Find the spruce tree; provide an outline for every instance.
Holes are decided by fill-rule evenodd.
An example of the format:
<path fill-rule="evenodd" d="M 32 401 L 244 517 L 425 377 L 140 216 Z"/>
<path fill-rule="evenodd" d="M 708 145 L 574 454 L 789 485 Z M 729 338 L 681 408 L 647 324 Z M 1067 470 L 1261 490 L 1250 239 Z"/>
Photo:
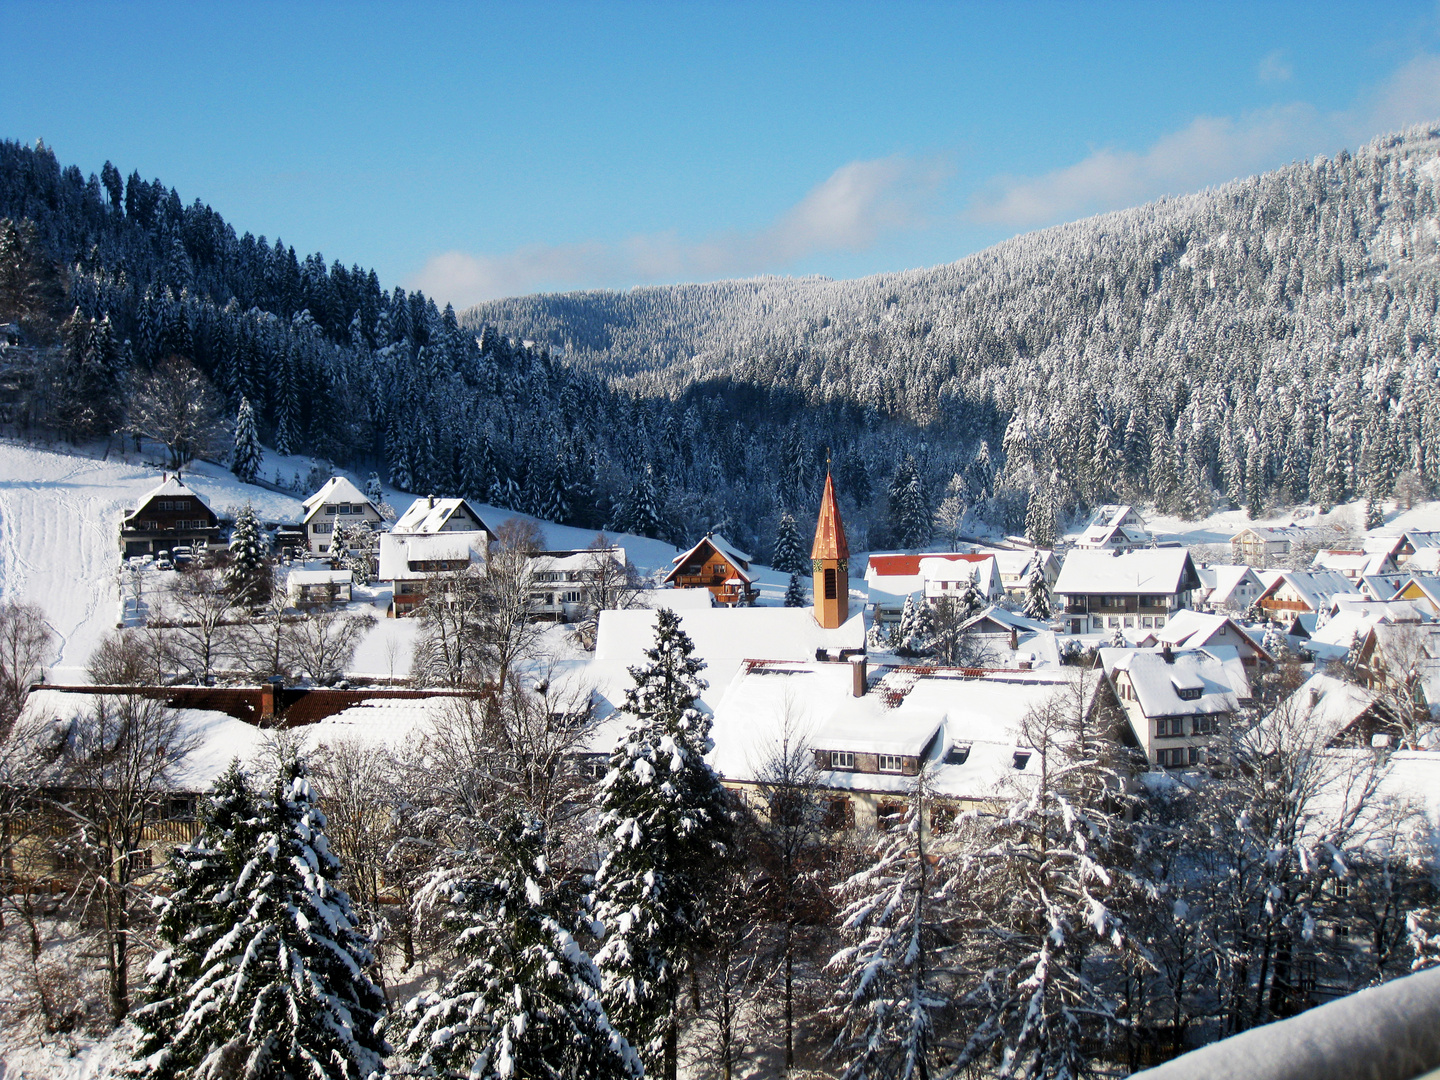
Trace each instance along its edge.
<path fill-rule="evenodd" d="M 1050 618 L 1052 611 L 1049 586 L 1046 581 L 1041 562 L 1038 556 L 1032 561 L 1026 580 L 1026 593 L 1023 609 L 1025 615 L 1030 618 L 1043 621 Z"/>
<path fill-rule="evenodd" d="M 806 606 L 807 597 L 804 578 L 799 573 L 791 573 L 784 598 L 784 606 L 795 608 Z"/>
<path fill-rule="evenodd" d="M 841 1059 L 843 1080 L 926 1077 L 943 1069 L 935 1044 L 934 1014 L 948 1003 L 941 990 L 948 977 L 942 966 L 948 937 L 943 883 L 949 867 L 944 855 L 927 850 L 927 831 L 923 826 L 926 804 L 923 775 L 911 795 L 903 822 L 879 820 L 880 829 L 887 830 L 875 847 L 875 860 L 849 878 L 838 888 L 840 932 L 852 942 L 832 957 L 826 967 L 840 975 L 842 984 L 830 1012 L 839 1024 L 830 1052 Z"/>
<path fill-rule="evenodd" d="M 642 1075 L 639 1056 L 611 1024 L 600 1001 L 601 974 L 579 943 L 576 934 L 591 932 L 575 883 L 558 880 L 550 867 L 543 824 L 506 811 L 494 827 L 494 841 L 486 853 L 463 853 L 454 865 L 441 865 L 418 895 L 418 903 L 447 905 L 446 928 L 453 932 L 460 964 L 438 991 L 422 992 L 405 1006 L 409 1029 L 403 1049 L 424 1074 L 494 1080 L 518 1077 L 628 1078 Z"/>
<path fill-rule="evenodd" d="M 326 823 L 302 763 L 292 758 L 281 765 L 269 794 L 254 807 L 231 773 L 222 779 L 211 802 L 230 816 L 212 810 L 201 858 L 172 871 L 177 888 L 162 919 L 163 952 L 151 972 L 156 991 L 155 1010 L 145 1014 L 147 1047 L 157 1048 L 147 1062 L 157 1076 L 238 1076 L 360 1080 L 382 1071 L 388 1047 L 378 1028 L 385 1014 L 384 995 L 364 972 L 373 961 L 370 944 L 358 927 L 347 894 L 336 885 L 340 868 L 325 839 Z"/>
<path fill-rule="evenodd" d="M 799 530 L 795 518 L 786 510 L 781 513 L 778 523 L 772 562 L 773 569 L 787 574 L 803 576 L 810 572 L 810 561 L 804 550 Z"/>
<path fill-rule="evenodd" d="M 236 603 L 251 604 L 262 602 L 268 597 L 267 585 L 268 581 L 267 539 L 251 505 L 247 503 L 237 518 L 229 545 L 230 562 L 225 571 L 224 578 L 227 591 Z"/>
<path fill-rule="evenodd" d="M 655 646 L 646 652 L 649 663 L 628 669 L 635 685 L 627 691 L 623 711 L 636 725 L 612 753 L 609 772 L 600 788 L 598 835 L 610 847 L 595 877 L 596 913 L 607 934 L 595 959 L 603 974 L 604 1002 L 611 1018 L 632 1043 L 640 1047 L 650 1072 L 675 1080 L 680 993 L 696 952 L 703 949 L 710 934 L 707 894 L 729 852 L 730 819 L 725 791 L 704 758 L 711 748 L 708 719 L 695 705 L 706 684 L 698 676 L 704 664 L 692 658 L 693 645 L 673 611 L 663 608 L 657 613 Z"/>
<path fill-rule="evenodd" d="M 243 483 L 253 483 L 260 467 L 262 456 L 262 452 L 255 426 L 254 414 L 248 398 L 242 397 L 237 415 L 232 463 L 232 471 Z"/>
<path fill-rule="evenodd" d="M 380 478 L 377 472 L 372 471 L 367 481 L 365 491 L 366 496 L 377 508 L 383 500 L 383 490 Z"/>

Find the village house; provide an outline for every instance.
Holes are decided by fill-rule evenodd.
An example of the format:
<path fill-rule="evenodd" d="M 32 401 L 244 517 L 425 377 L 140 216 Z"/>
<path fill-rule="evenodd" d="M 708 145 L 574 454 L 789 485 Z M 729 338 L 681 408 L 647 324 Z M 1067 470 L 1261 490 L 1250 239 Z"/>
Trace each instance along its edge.
<path fill-rule="evenodd" d="M 1413 573 L 1406 576 L 1393 593 L 1391 599 L 1411 601 L 1427 609 L 1432 617 L 1440 616 L 1440 576 L 1422 575 Z"/>
<path fill-rule="evenodd" d="M 307 552 L 312 555 L 324 555 L 329 554 L 336 530 L 349 523 L 362 522 L 373 532 L 383 527 L 383 517 L 375 504 L 347 478 L 337 476 L 331 478 L 303 502 L 302 526 Z"/>
<path fill-rule="evenodd" d="M 998 570 L 998 565 L 993 553 L 937 553 L 914 554 L 872 554 L 868 560 L 865 575 L 867 598 L 873 621 L 886 624 L 899 622 L 906 598 L 936 598 L 941 595 L 954 595 L 967 577 L 976 579 L 984 601 L 988 603 L 1001 599 L 1005 592 Z M 933 587 L 928 583 L 932 574 L 938 583 Z"/>
<path fill-rule="evenodd" d="M 1133 550 L 1075 550 L 1067 554 L 1054 590 L 1057 599 L 1058 615 L 1073 634 L 1100 633 L 1122 630 L 1152 630 L 1163 626 L 1171 613 L 1190 606 L 1192 594 L 1200 587 L 1200 578 L 1186 548 L 1158 548 Z"/>
<path fill-rule="evenodd" d="M 380 533 L 379 578 L 392 584 L 392 603 L 388 613 L 397 618 L 411 614 L 424 599 L 428 580 L 438 575 L 457 572 L 473 566 L 483 571 L 488 557 L 488 534 L 483 531 L 408 534 Z"/>
<path fill-rule="evenodd" d="M 586 614 L 596 586 L 605 582 L 619 583 L 626 575 L 626 550 L 619 546 L 565 551 L 543 551 L 532 556 L 527 565 L 531 589 L 529 596 L 529 609 L 535 617 L 563 622 L 574 620 Z"/>
<path fill-rule="evenodd" d="M 1320 549 L 1311 563 L 1311 569 L 1338 572 L 1357 584 L 1365 577 L 1395 573 L 1398 569 L 1397 563 L 1388 552 L 1369 552 L 1351 549 Z"/>
<path fill-rule="evenodd" d="M 204 498 L 186 485 L 178 474 L 163 476 L 161 483 L 141 497 L 138 508 L 123 516 L 120 531 L 120 542 L 125 557 L 157 554 L 162 551 L 173 551 L 177 545 L 187 545 L 196 550 L 220 540 L 220 519 Z"/>
<path fill-rule="evenodd" d="M 1261 721 L 1262 727 L 1282 722 L 1288 725 L 1301 725 L 1319 735 L 1321 744 L 1327 748 L 1357 747 L 1382 749 L 1398 745 L 1401 729 L 1389 705 L 1372 690 L 1349 680 L 1321 671 L 1313 674 Z"/>
<path fill-rule="evenodd" d="M 1097 508 L 1085 530 L 1075 542 L 1076 549 L 1128 551 L 1151 546 L 1154 540 L 1145 523 L 1132 505 L 1104 505 Z"/>
<path fill-rule="evenodd" d="M 1398 534 L 1372 534 L 1364 537 L 1363 548 L 1367 553 L 1381 553 L 1389 555 L 1398 567 L 1407 567 L 1418 558 L 1422 564 L 1428 564 L 1428 569 L 1433 569 L 1440 558 L 1440 533 L 1424 531 L 1409 530 Z M 1426 565 L 1417 565 L 1412 569 L 1423 570 Z"/>
<path fill-rule="evenodd" d="M 1042 576 L 1047 586 L 1052 588 L 1059 575 L 1060 561 L 1052 550 L 1041 548 L 1025 548 L 1017 549 L 976 547 L 972 550 L 977 554 L 988 554 L 994 557 L 999 576 L 1007 598 L 1014 603 L 1023 603 L 1029 591 L 1029 582 L 1032 566 L 1039 564 Z"/>
<path fill-rule="evenodd" d="M 732 606 L 752 603 L 757 595 L 750 568 L 751 556 L 737 549 L 719 534 L 707 534 L 699 543 L 673 560 L 673 568 L 661 582 L 678 589 L 707 588 L 717 604 Z"/>
<path fill-rule="evenodd" d="M 1320 548 L 1333 544 L 1341 534 L 1337 526 L 1305 526 L 1287 525 L 1272 527 L 1250 526 L 1233 535 L 1229 540 L 1234 560 L 1255 567 L 1268 567 L 1286 559 L 1294 549 L 1303 547 Z"/>
<path fill-rule="evenodd" d="M 390 532 L 406 534 L 432 534 L 442 532 L 468 532 L 483 531 L 493 539 L 495 533 L 480 517 L 477 511 L 464 498 L 437 498 L 433 495 L 415 499 L 391 528 Z"/>
<path fill-rule="evenodd" d="M 352 600 L 353 571 L 324 569 L 320 570 L 291 569 L 286 578 L 287 597 L 290 603 L 297 606 L 343 603 L 348 603 Z"/>
<path fill-rule="evenodd" d="M 1347 595 L 1359 596 L 1360 592 L 1352 581 L 1337 571 L 1322 570 L 1318 571 L 1281 571 L 1275 575 L 1256 602 L 1269 620 L 1283 621 L 1297 614 L 1318 614 L 1330 607 L 1335 597 Z"/>
<path fill-rule="evenodd" d="M 1103 648 L 1098 653 L 1109 688 L 1125 715 L 1137 744 L 1152 765 L 1175 769 L 1199 765 L 1210 742 L 1251 698 L 1251 687 L 1240 657 L 1234 647 L 1216 646 L 1179 651 L 1164 643 L 1158 650 Z"/>
<path fill-rule="evenodd" d="M 1196 604 L 1215 612 L 1244 613 L 1257 601 L 1264 588 L 1263 584 L 1251 566 L 1241 564 L 1198 567 L 1197 572 L 1202 584 L 1195 597 Z"/>
<path fill-rule="evenodd" d="M 1272 663 L 1274 658 L 1230 616 L 1183 609 L 1173 613 L 1164 626 L 1141 638 L 1137 644 L 1146 647 L 1169 645 L 1173 650 L 1182 651 L 1218 646 L 1233 647 L 1246 667 Z"/>

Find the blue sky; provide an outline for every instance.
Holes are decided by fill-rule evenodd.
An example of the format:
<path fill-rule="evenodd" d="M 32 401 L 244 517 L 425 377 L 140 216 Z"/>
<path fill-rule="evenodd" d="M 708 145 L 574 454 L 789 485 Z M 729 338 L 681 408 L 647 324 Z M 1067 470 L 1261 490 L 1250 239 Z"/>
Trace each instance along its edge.
<path fill-rule="evenodd" d="M 1440 7 L 1435 3 L 1308 3 L 682 4 L 97 4 L 0 2 L 7 57 L 0 65 L 0 137 L 46 141 L 63 161 L 96 172 L 106 159 L 209 203 L 237 228 L 376 269 L 385 283 L 419 287 L 458 306 L 495 295 L 777 273 L 846 277 L 948 262 L 1016 233 L 1205 186 L 1361 142 L 1381 132 L 1440 117 Z"/>

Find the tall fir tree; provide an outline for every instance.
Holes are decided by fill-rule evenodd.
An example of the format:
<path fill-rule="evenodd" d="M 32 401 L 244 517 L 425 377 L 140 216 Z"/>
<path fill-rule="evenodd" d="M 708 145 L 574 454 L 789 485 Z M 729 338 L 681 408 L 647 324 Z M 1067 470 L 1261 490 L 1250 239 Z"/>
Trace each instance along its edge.
<path fill-rule="evenodd" d="M 805 606 L 807 602 L 807 593 L 804 576 L 797 573 L 791 573 L 784 597 L 784 606 L 797 608 Z"/>
<path fill-rule="evenodd" d="M 374 962 L 370 943 L 358 927 L 348 896 L 337 884 L 341 867 L 328 848 L 325 819 L 302 764 L 293 758 L 281 764 L 268 797 L 253 801 L 231 771 L 217 786 L 198 858 L 172 864 L 175 886 L 161 919 L 162 950 L 150 971 L 155 994 L 153 1008 L 142 1014 L 143 1048 L 152 1052 L 144 1065 L 158 1077 L 237 1076 L 362 1080 L 382 1072 L 389 1048 L 379 1030 L 385 1014 L 385 996 L 364 972 Z"/>
<path fill-rule="evenodd" d="M 635 685 L 627 691 L 623 710 L 636 724 L 611 755 L 609 772 L 600 788 L 598 835 L 609 848 L 595 877 L 595 911 L 607 934 L 595 959 L 603 974 L 604 1002 L 611 1018 L 632 1043 L 640 1047 L 649 1072 L 669 1080 L 676 1077 L 681 988 L 695 958 L 710 936 L 708 894 L 730 852 L 730 815 L 723 786 L 704 759 L 712 747 L 709 719 L 695 705 L 706 684 L 698 676 L 704 665 L 692 657 L 693 645 L 673 610 L 657 612 L 655 646 L 645 652 L 649 662 L 629 669 Z"/>
<path fill-rule="evenodd" d="M 237 517 L 228 548 L 230 560 L 224 574 L 226 589 L 237 604 L 252 604 L 262 602 L 268 597 L 269 567 L 267 556 L 268 547 L 267 540 L 252 505 L 247 503 Z"/>
<path fill-rule="evenodd" d="M 244 483 L 253 483 L 258 473 L 262 457 L 262 452 L 256 429 L 253 410 L 248 398 L 242 397 L 237 414 L 231 471 Z"/>
<path fill-rule="evenodd" d="M 445 928 L 453 933 L 460 964 L 437 991 L 421 992 L 404 1007 L 408 1028 L 403 1049 L 424 1075 L 463 1076 L 481 1080 L 509 1080 L 513 1077 L 595 1078 L 602 1080 L 638 1078 L 643 1072 L 638 1054 L 611 1024 L 601 1003 L 601 974 L 576 937 L 591 932 L 582 894 L 573 882 L 558 881 L 547 852 L 544 825 L 505 810 L 494 827 L 495 837 L 485 852 L 465 852 L 437 869 L 416 898 L 421 905 L 445 904 Z"/>
<path fill-rule="evenodd" d="M 1030 618 L 1043 621 L 1051 617 L 1052 609 L 1049 586 L 1046 580 L 1041 562 L 1038 556 L 1031 562 L 1026 579 L 1026 592 L 1023 609 L 1025 615 Z"/>
<path fill-rule="evenodd" d="M 804 576 L 810 573 L 810 561 L 802 543 L 800 532 L 795 519 L 788 511 L 782 511 L 777 524 L 776 540 L 772 557 L 772 565 L 775 570 L 787 574 Z"/>

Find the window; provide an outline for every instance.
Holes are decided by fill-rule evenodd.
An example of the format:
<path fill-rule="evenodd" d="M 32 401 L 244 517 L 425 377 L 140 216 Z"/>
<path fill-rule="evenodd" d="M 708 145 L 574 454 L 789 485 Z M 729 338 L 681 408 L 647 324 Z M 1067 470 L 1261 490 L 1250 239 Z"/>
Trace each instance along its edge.
<path fill-rule="evenodd" d="M 888 800 L 878 803 L 876 811 L 876 828 L 880 831 L 887 831 L 903 823 L 907 808 L 904 802 Z"/>
<path fill-rule="evenodd" d="M 1015 770 L 1024 770 L 1026 767 L 1031 757 L 1031 752 L 1026 752 L 1018 751 L 1014 753 L 1013 761 Z"/>
<path fill-rule="evenodd" d="M 324 507 L 324 513 L 332 515 L 336 513 L 338 508 L 336 504 L 326 504 Z"/>
<path fill-rule="evenodd" d="M 826 568 L 824 571 L 824 598 L 828 600 L 837 599 L 838 591 L 837 571 L 833 568 Z"/>
<path fill-rule="evenodd" d="M 1195 716 L 1192 721 L 1192 734 L 1212 734 L 1218 731 L 1218 717 L 1211 715 Z"/>
<path fill-rule="evenodd" d="M 1120 626 L 1120 619 L 1116 616 L 1109 616 L 1107 621 L 1110 628 L 1116 628 Z"/>
<path fill-rule="evenodd" d="M 850 799 L 842 796 L 828 800 L 823 817 L 823 826 L 830 831 L 840 831 L 853 827 L 854 821 L 854 814 L 853 805 Z"/>
<path fill-rule="evenodd" d="M 568 591 L 563 594 L 563 599 L 565 603 L 580 603 L 583 599 L 583 592 L 578 591 Z"/>
<path fill-rule="evenodd" d="M 1202 687 L 1177 687 L 1176 690 L 1178 697 L 1182 700 L 1191 701 L 1200 699 Z"/>
<path fill-rule="evenodd" d="M 312 525 L 312 533 L 317 535 L 326 534 L 330 534 L 333 530 L 333 525 L 329 523 L 316 523 Z"/>
<path fill-rule="evenodd" d="M 971 748 L 969 744 L 953 745 L 946 755 L 945 760 L 947 764 L 953 764 L 957 765 L 964 764 L 968 758 Z"/>
<path fill-rule="evenodd" d="M 1155 621 L 1153 617 L 1146 616 L 1141 618 L 1141 628 L 1154 628 Z"/>
<path fill-rule="evenodd" d="M 1166 718 L 1162 717 L 1156 721 L 1156 737 L 1172 737 L 1181 736 L 1185 734 L 1183 717 L 1174 717 Z"/>
<path fill-rule="evenodd" d="M 882 772 L 902 772 L 902 758 L 898 755 L 890 755 L 882 754 L 878 756 L 878 769 Z"/>
<path fill-rule="evenodd" d="M 855 769 L 855 754 L 850 752 L 831 751 L 831 768 L 851 770 Z"/>
<path fill-rule="evenodd" d="M 1163 767 L 1181 767 L 1198 764 L 1199 758 L 1199 747 L 1179 747 L 1171 749 L 1162 749 L 1157 751 L 1157 762 Z"/>

